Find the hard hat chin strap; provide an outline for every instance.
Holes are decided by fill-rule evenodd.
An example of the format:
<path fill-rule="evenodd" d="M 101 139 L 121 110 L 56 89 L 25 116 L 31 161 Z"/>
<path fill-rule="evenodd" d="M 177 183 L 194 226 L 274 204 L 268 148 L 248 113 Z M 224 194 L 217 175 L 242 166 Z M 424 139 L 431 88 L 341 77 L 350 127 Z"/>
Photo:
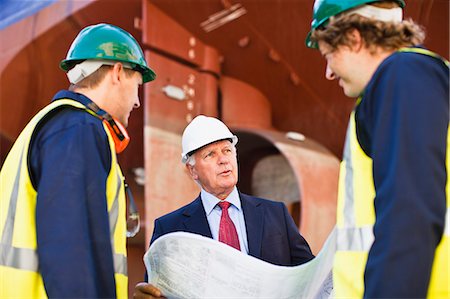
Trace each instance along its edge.
<path fill-rule="evenodd" d="M 348 11 L 348 12 L 344 13 L 348 15 L 356 14 L 367 18 L 381 21 L 385 22 L 389 22 L 400 23 L 403 18 L 403 12 L 402 8 L 398 7 L 394 8 L 384 8 L 376 7 L 372 5 L 364 5 Z"/>
<path fill-rule="evenodd" d="M 74 66 L 74 67 L 66 73 L 70 83 L 76 84 L 84 79 L 93 73 L 97 70 L 103 65 L 113 65 L 119 61 L 107 60 L 86 60 Z M 125 68 L 132 69 L 132 64 L 125 62 L 121 62 Z"/>

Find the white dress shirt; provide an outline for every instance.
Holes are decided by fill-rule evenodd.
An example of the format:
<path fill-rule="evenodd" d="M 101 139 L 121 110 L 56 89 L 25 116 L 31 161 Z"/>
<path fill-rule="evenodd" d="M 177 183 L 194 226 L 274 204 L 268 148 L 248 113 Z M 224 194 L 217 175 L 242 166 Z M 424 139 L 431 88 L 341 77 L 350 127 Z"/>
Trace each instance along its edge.
<path fill-rule="evenodd" d="M 248 254 L 248 245 L 246 229 L 244 216 L 240 201 L 239 194 L 235 186 L 233 190 L 225 200 L 231 203 L 231 204 L 228 210 L 229 215 L 235 226 L 238 234 L 241 252 Z M 219 232 L 220 220 L 222 212 L 221 208 L 217 205 L 221 200 L 206 191 L 202 187 L 201 192 L 201 199 L 204 207 L 211 232 L 214 240 L 218 240 Z"/>

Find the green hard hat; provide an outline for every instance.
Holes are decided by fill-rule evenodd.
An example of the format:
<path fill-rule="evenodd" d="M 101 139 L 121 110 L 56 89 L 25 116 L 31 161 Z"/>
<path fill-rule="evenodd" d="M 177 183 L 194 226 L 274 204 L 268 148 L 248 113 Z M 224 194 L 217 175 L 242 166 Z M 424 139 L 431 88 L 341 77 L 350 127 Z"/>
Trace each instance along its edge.
<path fill-rule="evenodd" d="M 317 44 L 310 39 L 312 32 L 320 26 L 325 25 L 328 21 L 330 17 L 337 15 L 343 12 L 348 10 L 365 4 L 383 1 L 381 0 L 316 0 L 314 4 L 313 11 L 313 19 L 311 23 L 311 29 L 306 38 L 306 43 L 307 47 L 312 48 L 318 48 Z M 405 6 L 405 2 L 402 0 L 395 0 L 402 8 Z"/>
<path fill-rule="evenodd" d="M 130 63 L 136 71 L 139 71 L 142 75 L 144 83 L 154 80 L 156 76 L 153 70 L 149 68 L 145 60 L 143 52 L 138 43 L 131 34 L 116 26 L 108 24 L 99 24 L 86 27 L 80 32 L 73 42 L 67 54 L 67 58 L 61 61 L 60 66 L 66 72 L 72 68 L 76 64 L 86 60 L 92 60 L 99 59 Z"/>

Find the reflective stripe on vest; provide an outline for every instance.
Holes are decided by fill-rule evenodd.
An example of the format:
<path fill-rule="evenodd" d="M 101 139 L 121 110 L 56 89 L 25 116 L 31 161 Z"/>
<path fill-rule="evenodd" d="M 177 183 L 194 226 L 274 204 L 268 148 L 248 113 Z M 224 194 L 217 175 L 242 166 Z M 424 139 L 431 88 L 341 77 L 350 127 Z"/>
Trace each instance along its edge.
<path fill-rule="evenodd" d="M 116 195 L 113 202 L 111 209 L 109 213 L 109 218 L 111 238 L 111 242 L 112 248 L 115 248 L 114 239 L 115 241 L 115 235 L 117 224 L 119 217 L 119 195 L 125 193 L 124 189 L 123 178 L 121 174 L 117 173 L 117 179 L 118 185 L 117 183 Z M 117 253 L 113 251 L 114 266 L 115 272 L 123 275 L 127 276 L 127 259 L 126 255 L 121 253 Z M 122 189 L 122 193 L 120 192 Z"/>
<path fill-rule="evenodd" d="M 337 250 L 335 257 L 333 270 L 334 294 L 336 298 L 362 298 L 364 291 L 364 272 L 368 254 L 374 240 L 373 227 L 375 220 L 374 203 L 375 193 L 372 175 L 372 160 L 365 154 L 360 146 L 356 135 L 355 110 L 351 114 L 344 147 L 344 154 L 340 169 L 337 215 Z M 447 204 L 444 234 L 436 250 L 428 292 L 428 298 L 450 298 L 450 292 L 449 258 L 450 252 L 449 238 L 450 224 L 450 131 L 448 127 L 446 165 L 447 173 L 446 196 Z M 425 49 L 406 48 L 399 51 L 404 52 L 413 52 L 438 58 L 439 56 Z M 448 61 L 444 61 L 445 65 L 449 66 Z M 357 104 L 362 100 L 358 99 Z"/>
<path fill-rule="evenodd" d="M 0 278 L 0 297 L 46 297 L 41 275 L 39 271 L 39 264 L 37 250 L 35 220 L 36 192 L 31 183 L 27 165 L 29 144 L 35 128 L 48 113 L 60 106 L 67 105 L 90 112 L 85 106 L 75 100 L 63 99 L 54 102 L 42 109 L 28 124 L 17 139 L 4 163 L 0 175 L 0 190 L 1 194 L 0 205 L 9 209 L 0 208 Z M 111 231 L 111 240 L 116 281 L 116 293 L 118 298 L 126 298 L 128 293 L 127 284 L 127 271 L 126 248 L 125 196 L 123 176 L 117 161 L 113 138 L 105 125 L 103 126 L 108 137 L 112 160 L 110 171 L 107 181 L 107 195 L 109 219 Z"/>

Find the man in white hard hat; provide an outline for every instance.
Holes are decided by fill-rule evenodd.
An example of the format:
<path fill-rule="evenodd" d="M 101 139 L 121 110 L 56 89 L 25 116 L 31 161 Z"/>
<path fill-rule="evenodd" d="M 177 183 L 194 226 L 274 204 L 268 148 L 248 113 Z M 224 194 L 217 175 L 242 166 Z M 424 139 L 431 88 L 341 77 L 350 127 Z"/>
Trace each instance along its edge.
<path fill-rule="evenodd" d="M 310 260 L 314 257 L 305 239 L 299 234 L 298 229 L 283 203 L 254 197 L 240 193 L 236 187 L 238 179 L 238 169 L 235 144 L 239 141 L 237 137 L 231 133 L 225 124 L 216 118 L 199 115 L 185 129 L 182 138 L 182 160 L 191 176 L 201 187 L 200 195 L 191 203 L 175 211 L 155 220 L 154 230 L 151 243 L 161 236 L 171 232 L 182 231 L 198 234 L 223 242 L 235 248 L 243 253 L 277 265 L 292 266 L 301 264 Z M 134 297 L 139 298 L 159 297 L 163 295 L 155 286 L 147 283 L 139 283 L 136 287 Z M 224 224 L 227 213 L 231 219 L 232 224 Z"/>

